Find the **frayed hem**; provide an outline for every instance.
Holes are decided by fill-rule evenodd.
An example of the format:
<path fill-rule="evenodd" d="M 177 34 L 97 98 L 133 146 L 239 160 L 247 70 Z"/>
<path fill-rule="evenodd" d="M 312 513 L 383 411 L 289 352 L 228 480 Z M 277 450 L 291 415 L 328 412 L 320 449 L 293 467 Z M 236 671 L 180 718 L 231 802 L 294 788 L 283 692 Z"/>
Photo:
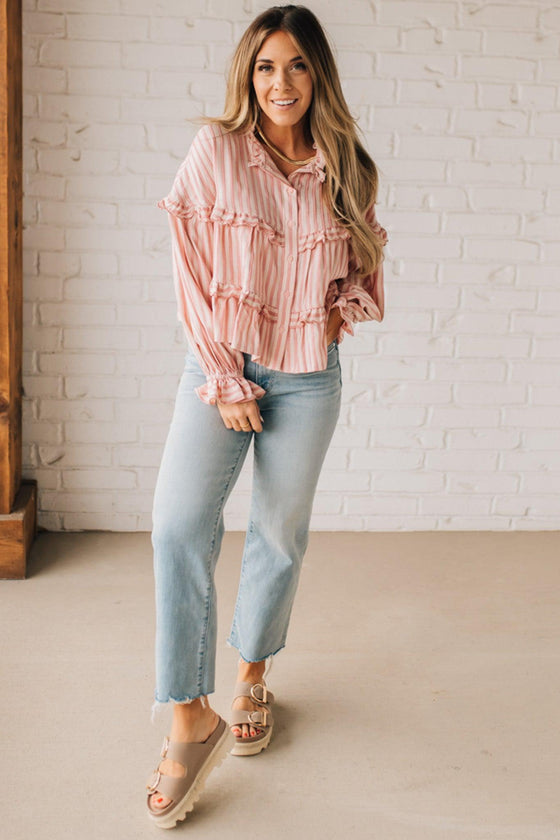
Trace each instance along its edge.
<path fill-rule="evenodd" d="M 285 643 L 283 644 L 272 653 L 258 659 L 249 659 L 245 658 L 239 649 L 228 639 L 226 645 L 237 650 L 239 654 L 239 662 L 243 661 L 247 663 L 267 661 L 267 663 L 263 677 L 266 677 L 272 668 L 273 658 L 281 651 L 285 648 Z"/>
<path fill-rule="evenodd" d="M 209 705 L 207 699 L 207 694 L 211 692 L 191 697 L 186 697 L 182 699 L 176 699 L 171 697 L 166 701 L 161 701 L 156 699 L 151 708 L 151 723 L 154 724 L 155 720 L 156 712 L 168 709 L 171 704 L 191 704 L 194 700 L 199 699 L 203 708 L 205 708 Z"/>

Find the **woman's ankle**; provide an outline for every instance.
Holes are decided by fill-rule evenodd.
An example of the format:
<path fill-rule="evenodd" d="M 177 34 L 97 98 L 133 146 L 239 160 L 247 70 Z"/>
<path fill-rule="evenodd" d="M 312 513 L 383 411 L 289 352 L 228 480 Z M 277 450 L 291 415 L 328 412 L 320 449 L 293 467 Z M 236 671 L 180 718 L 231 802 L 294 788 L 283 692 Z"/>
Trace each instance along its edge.
<path fill-rule="evenodd" d="M 207 736 L 214 726 L 218 716 L 211 708 L 206 700 L 204 705 L 194 700 L 191 704 L 175 704 L 173 719 L 171 727 L 171 738 L 177 740 L 191 740 L 191 736 L 194 740 L 202 740 Z"/>
<path fill-rule="evenodd" d="M 183 725 L 189 725 L 213 716 L 213 712 L 206 697 L 202 698 L 198 698 L 188 703 L 175 703 L 173 709 L 173 721 Z"/>
<path fill-rule="evenodd" d="M 261 682 L 264 675 L 266 663 L 265 661 L 253 662 L 245 662 L 243 659 L 238 664 L 238 680 L 242 682 Z"/>

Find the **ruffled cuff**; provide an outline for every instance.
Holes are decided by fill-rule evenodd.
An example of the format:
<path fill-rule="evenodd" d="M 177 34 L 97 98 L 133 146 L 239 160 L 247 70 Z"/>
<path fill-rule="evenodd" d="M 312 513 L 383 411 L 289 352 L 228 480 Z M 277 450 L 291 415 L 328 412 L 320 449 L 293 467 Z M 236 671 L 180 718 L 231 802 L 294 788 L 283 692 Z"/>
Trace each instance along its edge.
<path fill-rule="evenodd" d="M 354 335 L 354 331 L 353 324 L 369 320 L 382 321 L 382 314 L 378 306 L 370 295 L 362 287 L 352 284 L 348 284 L 332 304 L 332 308 L 338 307 L 343 320 L 337 336 L 337 342 L 341 343 L 345 334 Z"/>
<path fill-rule="evenodd" d="M 207 404 L 216 404 L 217 400 L 228 404 L 258 399 L 264 396 L 266 392 L 262 387 L 240 375 L 230 374 L 212 374 L 207 377 L 207 383 L 194 389 L 201 400 Z"/>

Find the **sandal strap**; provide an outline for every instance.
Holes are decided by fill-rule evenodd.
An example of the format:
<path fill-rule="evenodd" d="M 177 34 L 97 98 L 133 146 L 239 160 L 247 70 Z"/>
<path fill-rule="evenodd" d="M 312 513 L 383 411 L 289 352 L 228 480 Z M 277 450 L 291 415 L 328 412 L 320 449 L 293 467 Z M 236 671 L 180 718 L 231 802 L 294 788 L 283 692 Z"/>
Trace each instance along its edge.
<path fill-rule="evenodd" d="M 183 797 L 192 784 L 202 766 L 222 736 L 227 725 L 221 717 L 215 729 L 205 741 L 200 743 L 191 743 L 172 741 L 165 735 L 160 755 L 162 759 L 167 758 L 178 762 L 183 765 L 183 775 L 179 777 L 163 774 L 158 769 L 154 770 L 147 782 L 146 786 L 151 793 L 158 791 L 170 799 L 175 801 Z"/>
<path fill-rule="evenodd" d="M 198 743 L 187 743 L 170 741 L 166 753 L 162 758 L 167 758 L 176 761 L 186 767 L 200 764 L 212 749 L 213 744 L 209 746 L 208 742 Z"/>
<path fill-rule="evenodd" d="M 257 710 L 252 711 L 242 710 L 234 710 L 230 717 L 229 723 L 230 727 L 243 724 L 256 725 L 262 727 L 267 727 L 273 725 L 273 716 L 271 711 L 266 708 L 260 708 Z"/>
<path fill-rule="evenodd" d="M 239 697 L 248 697 L 256 703 L 263 706 L 267 703 L 274 702 L 274 695 L 266 686 L 265 682 L 255 683 L 240 681 L 235 685 L 233 700 L 235 700 Z"/>
<path fill-rule="evenodd" d="M 146 785 L 149 794 L 157 792 L 175 802 L 182 799 L 191 783 L 187 781 L 185 776 L 179 777 L 164 775 L 156 770 L 148 780 Z"/>

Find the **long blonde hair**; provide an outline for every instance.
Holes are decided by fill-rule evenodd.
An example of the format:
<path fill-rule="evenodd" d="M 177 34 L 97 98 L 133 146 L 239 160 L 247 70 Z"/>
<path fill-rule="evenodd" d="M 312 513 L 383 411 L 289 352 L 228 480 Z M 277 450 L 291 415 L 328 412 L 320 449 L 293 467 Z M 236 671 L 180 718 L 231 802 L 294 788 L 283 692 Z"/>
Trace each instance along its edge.
<path fill-rule="evenodd" d="M 326 164 L 326 175 L 323 196 L 333 216 L 350 234 L 352 247 L 361 275 L 370 274 L 382 260 L 382 240 L 377 236 L 373 236 L 364 214 L 377 199 L 378 175 L 376 165 L 358 138 L 357 122 L 350 112 L 343 93 L 334 57 L 323 28 L 315 15 L 305 6 L 286 5 L 272 7 L 257 16 L 242 36 L 231 61 L 227 84 L 225 108 L 222 117 L 202 117 L 202 122 L 219 124 L 227 132 L 253 130 L 259 121 L 260 110 L 252 82 L 255 60 L 265 40 L 274 32 L 285 31 L 291 36 L 307 65 L 313 84 L 313 95 L 305 127 L 308 141 L 315 141 L 324 153 Z"/>

